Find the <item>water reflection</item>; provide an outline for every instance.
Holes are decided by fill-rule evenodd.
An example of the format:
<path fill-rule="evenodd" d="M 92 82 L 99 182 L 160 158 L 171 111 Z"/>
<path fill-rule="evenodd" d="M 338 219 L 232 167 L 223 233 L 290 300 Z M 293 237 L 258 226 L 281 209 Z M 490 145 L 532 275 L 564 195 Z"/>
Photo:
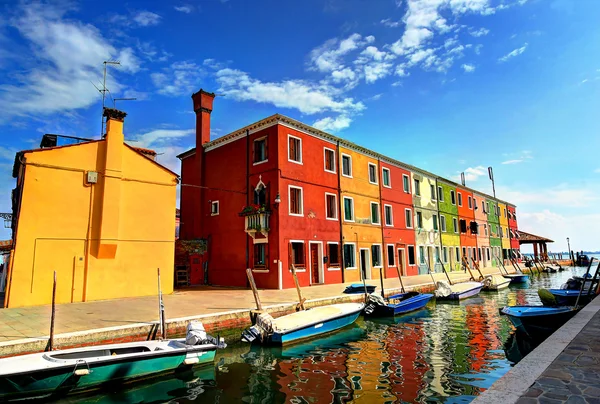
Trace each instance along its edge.
<path fill-rule="evenodd" d="M 482 293 L 478 298 L 468 299 L 459 303 L 431 303 L 423 310 L 394 318 L 366 320 L 361 319 L 354 325 L 325 337 L 283 348 L 251 347 L 247 345 L 236 344 L 217 354 L 217 366 L 204 375 L 194 372 L 185 376 L 158 379 L 123 393 L 109 394 L 92 398 L 91 402 L 209 402 L 222 403 L 237 402 L 260 403 L 324 403 L 445 402 L 454 403 L 469 402 L 487 388 L 534 347 L 532 342 L 515 333 L 508 320 L 499 315 L 498 309 L 508 304 L 538 304 L 537 288 L 559 287 L 572 274 L 570 270 L 561 273 L 533 276 L 530 285 L 510 287 L 499 292 Z"/>

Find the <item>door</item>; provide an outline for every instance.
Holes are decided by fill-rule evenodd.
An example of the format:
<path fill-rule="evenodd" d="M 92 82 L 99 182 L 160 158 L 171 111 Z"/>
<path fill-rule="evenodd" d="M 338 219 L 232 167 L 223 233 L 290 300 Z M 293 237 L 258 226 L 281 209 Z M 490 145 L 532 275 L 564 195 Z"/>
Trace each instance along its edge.
<path fill-rule="evenodd" d="M 399 267 L 398 267 L 402 276 L 407 276 L 406 269 L 405 257 L 405 253 L 404 249 L 400 248 L 399 250 L 398 248 L 398 263 Z"/>
<path fill-rule="evenodd" d="M 319 245 L 317 244 L 310 243 L 310 266 L 312 274 L 312 284 L 316 284 L 321 283 L 319 275 Z"/>
<path fill-rule="evenodd" d="M 190 285 L 199 285 L 204 284 L 204 269 L 202 263 L 201 255 L 197 254 L 191 254 L 190 257 Z"/>
<path fill-rule="evenodd" d="M 369 253 L 369 249 L 361 249 L 360 252 L 360 256 L 361 274 L 362 278 L 360 279 L 370 279 Z"/>

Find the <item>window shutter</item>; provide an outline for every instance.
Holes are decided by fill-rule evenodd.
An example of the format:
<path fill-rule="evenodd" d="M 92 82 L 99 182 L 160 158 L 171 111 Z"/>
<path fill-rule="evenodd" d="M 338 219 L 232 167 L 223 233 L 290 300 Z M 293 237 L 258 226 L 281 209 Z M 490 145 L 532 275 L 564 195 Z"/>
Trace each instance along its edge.
<path fill-rule="evenodd" d="M 291 213 L 297 213 L 296 206 L 296 189 L 292 188 L 291 190 L 290 188 L 290 209 Z"/>

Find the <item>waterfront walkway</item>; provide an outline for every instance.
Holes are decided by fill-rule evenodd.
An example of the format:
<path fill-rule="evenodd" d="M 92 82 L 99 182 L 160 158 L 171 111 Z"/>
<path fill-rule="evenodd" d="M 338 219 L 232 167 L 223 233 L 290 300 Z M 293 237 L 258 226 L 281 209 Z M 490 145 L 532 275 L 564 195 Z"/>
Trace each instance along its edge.
<path fill-rule="evenodd" d="M 116 334 L 123 335 L 146 332 L 149 325 L 155 326 L 158 316 L 158 305 L 156 296 L 77 303 L 59 304 L 56 308 L 55 335 L 74 335 L 78 337 L 68 339 L 71 345 L 90 342 L 81 335 L 88 332 L 110 329 L 114 331 L 94 339 L 99 340 L 116 339 Z M 249 309 L 255 308 L 254 298 L 251 290 L 216 287 L 199 287 L 176 291 L 174 294 L 164 296 L 166 317 L 169 321 L 169 330 L 181 329 L 175 324 L 179 319 L 181 324 L 193 317 L 201 317 L 202 321 L 210 323 L 218 323 L 217 329 L 225 329 L 243 325 L 249 321 Z M 0 309 L 0 356 L 37 350 L 49 334 L 51 307 L 47 305 L 30 307 Z M 361 299 L 358 295 L 341 295 L 347 284 L 321 285 L 302 288 L 303 297 L 317 305 Z M 299 300 L 295 289 L 284 290 L 260 290 L 260 297 L 264 308 L 279 306 L 288 309 Z M 432 289 L 432 280 L 430 275 L 403 277 L 404 286 L 408 289 Z M 399 289 L 400 283 L 397 278 L 384 279 L 385 288 L 391 292 Z M 449 274 L 453 281 L 464 281 L 469 278 L 469 274 L 461 271 Z M 38 344 L 28 344 L 29 348 L 16 349 L 12 346 L 27 342 L 38 341 Z M 481 270 L 485 274 L 498 273 L 498 268 L 486 268 Z M 447 279 L 443 274 L 437 273 L 435 277 L 436 281 Z M 368 280 L 368 284 L 379 286 L 379 280 Z M 133 331 L 136 326 L 139 330 Z"/>

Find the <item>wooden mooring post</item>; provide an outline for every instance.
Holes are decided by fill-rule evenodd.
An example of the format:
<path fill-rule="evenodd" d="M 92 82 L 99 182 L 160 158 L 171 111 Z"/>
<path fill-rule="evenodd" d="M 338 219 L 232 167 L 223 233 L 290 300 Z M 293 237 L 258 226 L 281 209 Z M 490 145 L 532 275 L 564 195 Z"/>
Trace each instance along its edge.
<path fill-rule="evenodd" d="M 291 268 L 291 269 L 296 288 L 297 290 L 299 302 L 297 306 L 298 311 L 299 310 L 305 310 L 304 301 L 305 303 L 306 299 L 302 297 L 301 291 L 300 287 L 295 268 L 295 267 L 292 263 Z"/>
<path fill-rule="evenodd" d="M 57 282 L 56 271 L 54 271 L 53 282 L 52 300 L 51 307 L 51 311 L 50 332 L 49 339 L 46 351 L 52 351 L 53 349 L 54 328 L 55 318 L 55 311 L 56 303 L 55 305 L 56 297 L 56 288 Z"/>
<path fill-rule="evenodd" d="M 247 268 L 246 272 L 251 288 L 252 289 L 255 301 L 257 310 L 260 312 L 264 311 L 263 310 L 262 306 L 258 292 L 253 276 L 252 269 L 248 268 Z"/>

